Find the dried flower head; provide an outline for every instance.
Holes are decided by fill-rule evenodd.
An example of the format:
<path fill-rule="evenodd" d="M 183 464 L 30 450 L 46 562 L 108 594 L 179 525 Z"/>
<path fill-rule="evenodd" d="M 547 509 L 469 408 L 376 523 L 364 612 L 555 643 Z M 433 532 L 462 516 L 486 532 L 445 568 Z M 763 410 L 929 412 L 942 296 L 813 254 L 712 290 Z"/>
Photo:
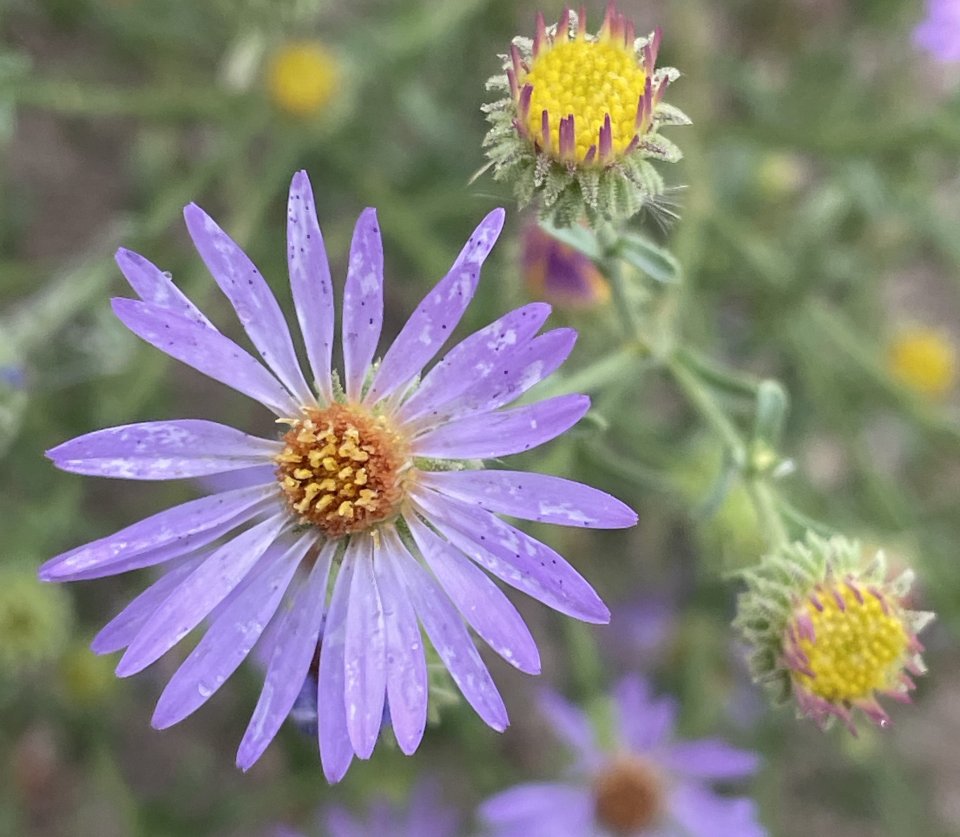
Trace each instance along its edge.
<path fill-rule="evenodd" d="M 654 68 L 661 39 L 659 29 L 646 38 L 636 39 L 634 26 L 610 2 L 598 35 L 588 35 L 584 9 L 578 15 L 566 8 L 556 25 L 548 27 L 538 12 L 535 39 L 515 37 L 508 55 L 503 55 L 505 74 L 490 78 L 487 89 L 503 92 L 505 97 L 484 107 L 492 126 L 485 141 L 496 179 L 512 182 L 521 205 L 539 197 L 542 216 L 563 227 L 580 217 L 626 219 L 664 192 L 664 181 L 648 160 L 678 161 L 682 155 L 676 146 L 658 133 L 665 124 L 690 124 L 683 112 L 661 101 L 668 85 L 680 75 L 674 68 Z"/>
<path fill-rule="evenodd" d="M 330 101 L 336 91 L 340 78 L 340 68 L 336 59 L 324 44 L 317 41 L 293 41 L 284 44 L 275 52 L 270 61 L 267 73 L 267 87 L 270 98 L 279 109 L 296 117 L 305 117 L 319 113 Z"/>
<path fill-rule="evenodd" d="M 771 687 L 778 700 L 794 699 L 799 713 L 813 718 L 823 729 L 837 717 L 855 734 L 853 710 L 857 708 L 882 727 L 891 719 L 877 701 L 878 694 L 909 703 L 914 684 L 910 676 L 925 673 L 918 633 L 930 620 L 933 614 L 908 610 L 905 603 L 914 576 L 909 569 L 890 582 L 882 552 L 865 564 L 859 543 L 838 537 L 825 540 L 809 533 L 805 541 L 788 544 L 758 567 L 743 573 L 748 589 L 740 597 L 736 623 L 752 648 L 751 665 L 755 678 Z"/>

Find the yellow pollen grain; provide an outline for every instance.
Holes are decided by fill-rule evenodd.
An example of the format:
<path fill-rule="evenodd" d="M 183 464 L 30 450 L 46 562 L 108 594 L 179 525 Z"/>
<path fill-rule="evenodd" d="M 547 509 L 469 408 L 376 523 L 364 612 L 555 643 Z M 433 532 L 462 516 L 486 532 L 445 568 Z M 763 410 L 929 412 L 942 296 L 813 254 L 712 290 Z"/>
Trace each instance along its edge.
<path fill-rule="evenodd" d="M 813 676 L 797 671 L 792 672 L 794 679 L 807 691 L 829 702 L 846 702 L 868 698 L 876 691 L 886 690 L 895 686 L 908 645 L 908 634 L 902 619 L 895 608 L 888 605 L 887 612 L 877 597 L 866 591 L 861 591 L 862 603 L 853 591 L 844 585 L 837 585 L 834 590 L 845 603 L 842 610 L 831 591 L 817 595 L 824 610 L 819 610 L 809 601 L 802 603 L 801 610 L 813 626 L 815 636 L 813 640 L 799 635 L 797 646 L 807 658 L 809 671 Z"/>
<path fill-rule="evenodd" d="M 559 127 L 561 119 L 573 114 L 575 126 L 576 159 L 582 162 L 591 146 L 599 144 L 599 132 L 608 113 L 611 120 L 614 157 L 622 155 L 635 135 L 635 122 L 639 100 L 643 94 L 646 76 L 632 49 L 609 41 L 576 40 L 557 44 L 538 55 L 522 83 L 533 86 L 527 126 L 529 133 L 541 147 L 546 147 L 542 130 L 542 111 L 549 113 L 550 131 L 549 151 L 552 156 L 559 157 Z"/>
<path fill-rule="evenodd" d="M 287 422 L 292 426 L 283 438 L 284 448 L 276 458 L 278 482 L 292 509 L 304 523 L 316 525 L 329 538 L 362 531 L 396 514 L 403 496 L 404 480 L 409 461 L 405 440 L 381 417 L 374 417 L 361 407 L 336 404 L 326 408 L 309 410 L 304 418 Z"/>

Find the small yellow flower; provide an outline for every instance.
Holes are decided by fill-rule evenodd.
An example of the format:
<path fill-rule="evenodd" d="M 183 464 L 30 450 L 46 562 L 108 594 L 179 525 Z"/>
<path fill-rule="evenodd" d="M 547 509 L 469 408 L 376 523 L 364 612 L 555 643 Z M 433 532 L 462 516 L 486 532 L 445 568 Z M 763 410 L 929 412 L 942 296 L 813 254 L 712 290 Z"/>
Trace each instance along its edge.
<path fill-rule="evenodd" d="M 303 117 L 316 114 L 330 102 L 338 89 L 340 78 L 340 68 L 336 59 L 324 45 L 317 41 L 298 41 L 285 43 L 273 55 L 267 72 L 267 85 L 270 98 L 278 108 L 294 116 Z"/>
<path fill-rule="evenodd" d="M 905 329 L 898 335 L 890 347 L 888 357 L 888 368 L 893 377 L 912 390 L 925 396 L 938 397 L 945 395 L 954 386 L 957 376 L 957 362 L 955 346 L 943 332 L 933 329 L 919 326 Z"/>
<path fill-rule="evenodd" d="M 757 679 L 774 688 L 780 700 L 792 697 L 799 713 L 811 717 L 823 728 L 836 717 L 855 733 L 853 710 L 857 709 L 882 727 L 887 726 L 891 720 L 876 698 L 882 695 L 909 704 L 915 676 L 925 673 L 918 634 L 933 617 L 930 613 L 908 610 L 907 602 L 913 575 L 908 569 L 892 581 L 888 576 L 882 552 L 865 565 L 859 544 L 840 537 L 824 540 L 809 534 L 805 541 L 789 544 L 744 575 L 748 589 L 740 598 L 736 623 L 752 648 L 751 666 Z"/>
<path fill-rule="evenodd" d="M 581 216 L 626 219 L 665 192 L 664 182 L 647 158 L 675 162 L 683 156 L 678 148 L 659 133 L 662 126 L 690 124 L 683 112 L 661 101 L 669 84 L 680 75 L 674 68 L 655 68 L 661 37 L 659 29 L 642 39 L 637 39 L 634 25 L 610 2 L 598 34 L 588 34 L 583 11 L 578 15 L 566 8 L 556 25 L 547 26 L 541 13 L 537 15 L 534 39 L 514 38 L 509 54 L 502 55 L 504 73 L 490 79 L 487 88 L 501 92 L 504 98 L 483 107 L 492 126 L 485 141 L 496 180 L 512 180 L 519 202 L 524 205 L 537 195 L 541 200 L 541 215 L 564 227 Z"/>

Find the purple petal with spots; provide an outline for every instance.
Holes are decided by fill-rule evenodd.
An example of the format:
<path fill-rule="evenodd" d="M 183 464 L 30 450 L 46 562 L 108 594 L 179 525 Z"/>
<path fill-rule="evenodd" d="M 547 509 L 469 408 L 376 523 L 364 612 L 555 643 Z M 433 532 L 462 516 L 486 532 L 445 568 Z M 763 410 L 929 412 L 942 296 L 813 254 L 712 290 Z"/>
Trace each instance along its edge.
<path fill-rule="evenodd" d="M 214 328 L 202 312 L 179 290 L 170 277 L 141 255 L 121 247 L 115 255 L 115 260 L 131 287 L 143 301 L 165 309 L 205 327 Z"/>
<path fill-rule="evenodd" d="M 358 402 L 366 373 L 374 357 L 381 332 L 383 316 L 383 254 L 379 228 L 375 209 L 369 208 L 362 212 L 356 225 L 351 246 L 343 303 L 342 336 L 346 393 L 349 400 Z"/>
<path fill-rule="evenodd" d="M 481 267 L 502 230 L 505 214 L 502 209 L 496 209 L 488 214 L 475 230 L 448 273 L 426 296 L 408 320 L 386 353 L 365 400 L 370 405 L 390 395 L 411 381 L 435 355 L 450 336 L 462 317 L 476 290 Z"/>
<path fill-rule="evenodd" d="M 575 394 L 555 397 L 537 403 L 502 411 L 465 418 L 445 424 L 414 440 L 411 447 L 415 455 L 429 458 L 466 459 L 483 459 L 504 456 L 529 450 L 557 437 L 579 421 L 590 407 L 590 397 Z"/>
<path fill-rule="evenodd" d="M 206 552 L 200 555 L 190 557 L 168 571 L 127 604 L 125 608 L 100 630 L 91 643 L 91 649 L 98 654 L 107 654 L 123 649 L 132 642 L 136 635 L 147 620 L 180 582 L 186 578 L 210 553 Z"/>
<path fill-rule="evenodd" d="M 285 512 L 271 517 L 239 535 L 216 550 L 168 596 L 146 623 L 128 648 L 116 669 L 118 676 L 124 677 L 137 673 L 158 659 L 192 630 L 239 584 L 269 546 L 275 541 L 290 519 Z"/>
<path fill-rule="evenodd" d="M 275 636 L 262 691 L 237 753 L 237 766 L 246 771 L 256 762 L 274 738 L 295 704 L 316 652 L 325 614 L 328 577 L 332 559 L 337 547 L 336 542 L 328 542 L 322 549 L 307 579 L 298 585 L 290 598 L 288 609 L 281 615 L 281 622 L 273 621 L 266 631 Z"/>
<path fill-rule="evenodd" d="M 581 769 L 591 770 L 601 762 L 603 755 L 596 742 L 593 728 L 585 713 L 553 691 L 545 690 L 539 695 L 538 706 L 555 732 L 565 745 L 571 749 L 577 757 Z"/>
<path fill-rule="evenodd" d="M 755 753 L 736 748 L 719 739 L 700 739 L 702 740 L 679 742 L 671 745 L 661 758 L 663 762 L 679 773 L 689 778 L 713 781 L 723 781 L 743 778 L 754 774 L 759 766 L 759 758 Z"/>
<path fill-rule="evenodd" d="M 439 413 L 439 408 L 458 397 L 478 381 L 484 379 L 501 366 L 501 360 L 531 338 L 545 321 L 550 313 L 550 307 L 543 303 L 531 303 L 508 314 L 468 337 L 456 346 L 427 373 L 417 389 L 398 411 L 398 420 L 407 423 Z"/>
<path fill-rule="evenodd" d="M 655 749 L 664 743 L 672 733 L 676 720 L 676 706 L 672 699 L 665 697 L 656 698 L 652 695 L 648 682 L 637 675 L 627 675 L 618 682 L 613 693 L 615 700 L 621 740 L 636 752 L 641 753 Z"/>
<path fill-rule="evenodd" d="M 370 758 L 382 726 L 386 684 L 385 635 L 384 615 L 373 566 L 373 539 L 370 534 L 353 536 L 350 543 L 357 542 L 354 572 L 349 597 L 344 651 L 345 673 L 344 699 L 348 732 L 356 754 L 361 759 Z"/>
<path fill-rule="evenodd" d="M 480 818 L 492 829 L 491 833 L 497 837 L 584 837 L 598 833 L 594 821 L 594 803 L 591 792 L 586 788 L 557 783 L 521 784 L 502 792 L 485 801 L 479 808 Z"/>
<path fill-rule="evenodd" d="M 375 554 L 374 563 L 386 627 L 386 656 L 387 692 L 392 727 L 401 751 L 409 755 L 417 750 L 425 730 L 428 705 L 428 680 L 422 637 L 416 615 L 400 579 L 399 571 L 396 565 L 397 559 L 389 545 L 396 541 L 392 538 L 383 542 Z"/>
<path fill-rule="evenodd" d="M 345 646 L 346 624 L 352 580 L 356 566 L 356 547 L 352 540 L 347 546 L 332 593 L 326 625 L 320 651 L 318 681 L 318 732 L 321 760 L 325 776 L 330 783 L 340 782 L 350 765 L 354 752 L 348 730 L 345 706 Z"/>
<path fill-rule="evenodd" d="M 400 544 L 391 544 L 399 559 L 398 563 L 404 582 L 418 616 L 436 651 L 467 701 L 487 724 L 498 731 L 503 731 L 509 723 L 504 704 L 457 611 L 437 582 L 412 558 Z"/>
<path fill-rule="evenodd" d="M 249 520 L 276 502 L 276 482 L 270 485 L 239 489 L 193 500 L 149 517 L 106 537 L 69 551 L 47 561 L 39 570 L 40 579 L 47 581 L 61 581 L 100 577 L 160 563 L 185 554 L 208 543 Z"/>
<path fill-rule="evenodd" d="M 287 208 L 287 245 L 289 276 L 293 298 L 311 369 L 320 393 L 327 402 L 333 402 L 331 375 L 332 353 L 335 313 L 333 291 L 328 260 L 315 209 L 315 200 L 309 179 L 305 171 L 298 171 L 293 177 L 290 187 Z"/>
<path fill-rule="evenodd" d="M 623 528 L 636 525 L 637 514 L 622 502 L 603 492 L 583 484 L 553 476 L 515 471 L 483 470 L 456 471 L 424 473 L 418 477 L 418 482 L 448 496 L 479 505 L 493 512 L 523 519 L 569 526 L 612 528 Z"/>
<path fill-rule="evenodd" d="M 576 340 L 576 332 L 570 329 L 557 329 L 537 337 L 504 356 L 485 378 L 474 380 L 462 394 L 437 410 L 430 419 L 417 422 L 420 427 L 434 426 L 439 422 L 447 422 L 466 417 L 477 417 L 490 412 L 514 400 L 552 373 L 568 356 Z"/>
<path fill-rule="evenodd" d="M 539 674 L 541 669 L 539 653 L 535 641 L 516 609 L 488 577 L 456 549 L 431 531 L 413 515 L 409 515 L 406 519 L 417 545 L 430 568 L 447 594 L 470 625 L 503 659 L 522 671 L 532 674 Z"/>
<path fill-rule="evenodd" d="M 251 574 L 250 583 L 224 602 L 225 606 L 213 622 L 202 639 L 169 681 L 158 702 L 151 722 L 156 729 L 164 729 L 182 720 L 195 711 L 212 696 L 245 659 L 276 611 L 302 558 L 317 539 L 317 533 L 308 532 L 281 554 L 264 558 Z"/>
<path fill-rule="evenodd" d="M 130 479 L 157 480 L 193 477 L 250 467 L 262 464 L 281 452 L 283 446 L 278 442 L 257 438 L 227 426 L 203 420 L 179 420 L 139 423 L 103 429 L 75 438 L 48 451 L 46 455 L 62 470 L 90 475 Z"/>
<path fill-rule="evenodd" d="M 695 783 L 680 783 L 670 791 L 668 805 L 670 816 L 681 828 L 683 834 L 692 837 L 763 837 L 767 832 L 757 821 L 756 804 L 750 799 L 720 797 Z"/>
<path fill-rule="evenodd" d="M 423 508 L 425 517 L 455 546 L 491 573 L 510 585 L 560 612 L 588 622 L 605 624 L 609 619 L 609 612 L 594 590 L 572 566 L 556 552 L 485 510 L 425 491 L 419 491 L 411 496 Z"/>
<path fill-rule="evenodd" d="M 275 297 L 257 268 L 245 253 L 219 225 L 197 205 L 191 204 L 183 209 L 186 225 L 196 248 L 211 274 L 232 305 L 244 329 L 264 360 L 288 390 L 303 404 L 315 404 L 315 399 L 302 374 L 287 324 Z"/>
<path fill-rule="evenodd" d="M 235 343 L 213 329 L 201 326 L 190 320 L 159 307 L 134 300 L 117 298 L 112 301 L 113 309 L 118 318 L 137 336 L 174 358 L 212 378 L 262 403 L 279 416 L 286 417 L 297 415 L 300 408 L 279 382 L 251 356 Z"/>

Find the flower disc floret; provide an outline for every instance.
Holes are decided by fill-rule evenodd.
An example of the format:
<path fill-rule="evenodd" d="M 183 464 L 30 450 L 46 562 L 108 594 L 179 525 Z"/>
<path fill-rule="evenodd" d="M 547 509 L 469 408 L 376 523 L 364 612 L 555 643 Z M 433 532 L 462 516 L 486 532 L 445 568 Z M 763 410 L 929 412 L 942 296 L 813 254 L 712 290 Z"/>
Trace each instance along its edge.
<path fill-rule="evenodd" d="M 873 692 L 890 690 L 897 685 L 909 638 L 899 608 L 887 602 L 879 591 L 864 591 L 853 581 L 818 587 L 806 600 L 801 602 L 788 626 L 785 645 L 788 657 L 800 664 L 791 672 L 797 686 L 828 702 L 853 702 L 869 699 Z"/>
<path fill-rule="evenodd" d="M 403 495 L 402 477 L 409 464 L 405 442 L 391 426 L 386 416 L 375 417 L 361 407 L 335 404 L 323 409 L 309 409 L 305 418 L 290 420 L 291 428 L 283 437 L 284 449 L 277 457 L 277 476 L 287 500 L 303 522 L 318 526 L 328 538 L 334 538 L 361 531 L 396 515 Z"/>

